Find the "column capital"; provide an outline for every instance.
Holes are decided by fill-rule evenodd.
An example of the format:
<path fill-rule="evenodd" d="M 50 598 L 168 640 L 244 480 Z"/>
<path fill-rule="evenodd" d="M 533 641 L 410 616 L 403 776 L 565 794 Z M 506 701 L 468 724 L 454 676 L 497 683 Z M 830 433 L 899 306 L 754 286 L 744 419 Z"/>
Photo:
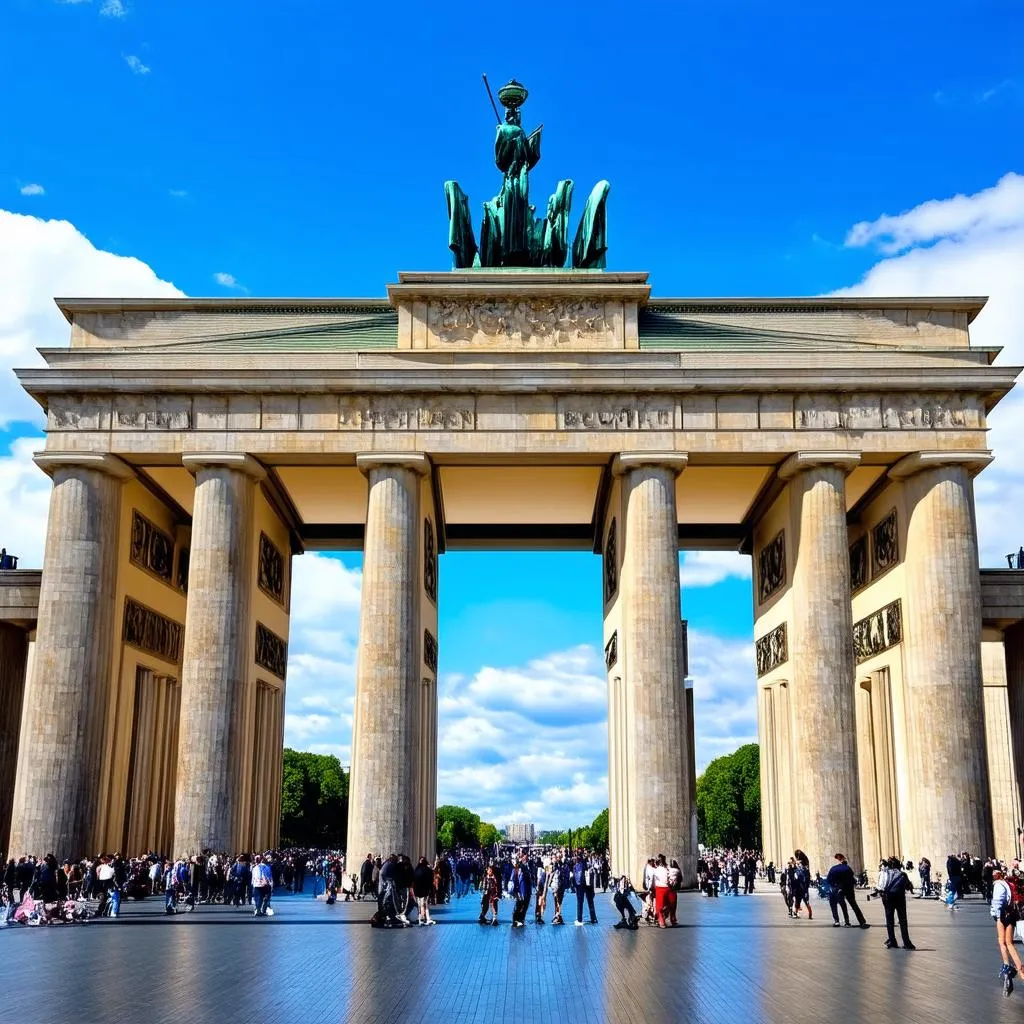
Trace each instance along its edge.
<path fill-rule="evenodd" d="M 257 459 L 246 453 L 205 452 L 201 453 L 186 453 L 181 456 L 183 467 L 194 475 L 202 469 L 210 468 L 219 469 L 231 469 L 245 474 L 258 481 L 264 480 L 267 475 L 266 471 Z"/>
<path fill-rule="evenodd" d="M 789 480 L 803 472 L 817 468 L 826 467 L 840 468 L 848 475 L 861 463 L 861 454 L 856 452 L 830 451 L 800 451 L 789 456 L 783 463 L 778 471 L 779 478 L 783 480 Z"/>
<path fill-rule="evenodd" d="M 135 474 L 133 469 L 121 459 L 109 453 L 93 452 L 59 452 L 43 451 L 34 454 L 32 461 L 50 477 L 58 470 L 67 468 L 93 470 L 120 480 L 134 479 Z"/>
<path fill-rule="evenodd" d="M 431 465 L 429 457 L 422 453 L 412 452 L 388 453 L 369 452 L 356 455 L 356 467 L 365 474 L 375 469 L 408 469 L 420 475 L 426 475 L 430 473 Z"/>
<path fill-rule="evenodd" d="M 971 476 L 976 475 L 992 462 L 994 457 L 990 450 L 981 449 L 976 451 L 929 451 L 912 453 L 901 459 L 889 469 L 888 476 L 895 480 L 902 480 L 927 470 L 948 466 L 961 466 L 967 469 Z"/>
<path fill-rule="evenodd" d="M 612 472 L 614 476 L 620 476 L 633 470 L 645 467 L 654 467 L 671 470 L 677 476 L 688 466 L 688 454 L 684 452 L 647 451 L 621 452 L 615 456 L 612 463 Z"/>

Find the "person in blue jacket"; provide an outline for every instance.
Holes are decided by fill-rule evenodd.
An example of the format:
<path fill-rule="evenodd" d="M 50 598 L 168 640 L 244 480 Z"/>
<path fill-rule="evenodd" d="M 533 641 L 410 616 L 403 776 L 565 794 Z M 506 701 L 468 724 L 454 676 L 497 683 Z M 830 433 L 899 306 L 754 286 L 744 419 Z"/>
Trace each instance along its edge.
<path fill-rule="evenodd" d="M 531 872 L 528 864 L 524 858 L 515 865 L 512 876 L 513 892 L 515 903 L 513 914 L 512 927 L 524 927 L 526 914 L 528 909 L 532 893 L 532 883 Z"/>

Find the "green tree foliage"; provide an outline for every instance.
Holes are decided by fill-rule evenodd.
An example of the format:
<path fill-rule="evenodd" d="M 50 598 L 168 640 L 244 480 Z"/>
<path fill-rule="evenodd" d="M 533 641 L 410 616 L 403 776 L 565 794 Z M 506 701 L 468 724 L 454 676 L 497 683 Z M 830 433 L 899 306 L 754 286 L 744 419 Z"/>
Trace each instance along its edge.
<path fill-rule="evenodd" d="M 537 839 L 538 844 L 600 851 L 607 850 L 609 839 L 609 812 L 606 807 L 594 820 L 591 825 L 582 825 L 569 830 L 546 830 L 539 833 Z"/>
<path fill-rule="evenodd" d="M 343 769 L 337 757 L 284 748 L 283 755 L 281 818 L 281 846 L 325 847 L 339 849 L 344 848 L 347 834 L 348 796 L 349 775 Z"/>
<path fill-rule="evenodd" d="M 607 807 L 596 817 L 590 827 L 591 835 L 591 843 L 593 848 L 599 850 L 606 850 L 609 846 L 609 810 Z"/>
<path fill-rule="evenodd" d="M 698 839 L 703 845 L 715 847 L 760 849 L 761 843 L 761 809 L 759 749 L 757 744 L 746 744 L 731 754 L 714 759 L 697 780 Z"/>
<path fill-rule="evenodd" d="M 467 809 L 456 805 L 444 805 L 437 808 L 436 816 L 438 845 L 441 850 L 449 850 L 459 847 L 477 847 L 479 843 L 480 817 Z M 446 830 L 445 826 L 450 824 L 451 828 Z"/>
<path fill-rule="evenodd" d="M 481 848 L 490 848 L 501 841 L 501 835 L 498 829 L 492 823 L 481 822 L 478 831 L 478 840 Z"/>

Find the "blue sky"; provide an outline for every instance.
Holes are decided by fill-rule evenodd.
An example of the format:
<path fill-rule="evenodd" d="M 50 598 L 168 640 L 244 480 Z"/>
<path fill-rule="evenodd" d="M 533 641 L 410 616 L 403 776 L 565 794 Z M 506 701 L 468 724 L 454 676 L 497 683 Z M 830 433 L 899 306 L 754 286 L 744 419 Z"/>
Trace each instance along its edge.
<path fill-rule="evenodd" d="M 831 292 L 991 294 L 992 300 L 976 324 L 976 340 L 1006 346 L 1005 360 L 1023 362 L 1021 281 L 1024 277 L 1024 46 L 1024 7 L 1015 2 L 824 5 L 744 3 L 632 5 L 357 5 L 179 0 L 8 0 L 0 49 L 4 94 L 0 181 L 0 533 L 31 564 L 40 557 L 47 483 L 28 461 L 41 429 L 37 411 L 14 384 L 8 369 L 34 361 L 36 346 L 67 343 L 66 325 L 50 304 L 53 294 L 381 295 L 400 270 L 447 268 L 444 179 L 456 178 L 475 210 L 499 187 L 491 157 L 493 118 L 479 75 L 486 70 L 495 88 L 514 75 L 531 89 L 523 123 L 545 125 L 543 159 L 532 177 L 536 195 L 547 196 L 562 176 L 576 180 L 578 205 L 595 180 L 609 178 L 609 269 L 649 270 L 655 295 L 777 295 Z M 513 815 L 551 824 L 587 821 L 606 803 L 598 560 L 582 553 L 452 553 L 441 564 L 441 799 L 469 804 L 500 824 Z M 300 604 L 293 625 L 288 710 L 288 741 L 347 757 L 360 559 L 305 555 L 295 577 L 317 600 Z M 683 561 L 684 611 L 692 623 L 700 764 L 755 735 L 748 561 L 691 555 Z M 998 462 L 977 484 L 983 563 L 1016 546 L 1016 511 L 1024 503 L 1023 404 L 1014 397 L 992 419 Z"/>

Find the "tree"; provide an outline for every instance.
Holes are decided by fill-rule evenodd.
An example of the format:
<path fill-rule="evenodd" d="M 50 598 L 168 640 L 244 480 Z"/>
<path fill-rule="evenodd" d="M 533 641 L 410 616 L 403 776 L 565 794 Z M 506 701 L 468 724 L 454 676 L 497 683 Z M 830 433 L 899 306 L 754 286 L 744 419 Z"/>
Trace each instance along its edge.
<path fill-rule="evenodd" d="M 457 847 L 471 847 L 476 848 L 479 844 L 479 831 L 481 822 L 479 816 L 464 807 L 453 805 L 444 805 L 437 808 L 436 819 L 439 849 L 453 849 Z M 444 832 L 446 822 L 452 825 L 450 832 Z"/>
<path fill-rule="evenodd" d="M 758 849 L 761 844 L 761 809 L 759 749 L 757 744 L 746 744 L 731 754 L 714 759 L 697 780 L 698 839 L 706 846 Z"/>
<path fill-rule="evenodd" d="M 497 828 L 492 823 L 481 822 L 478 831 L 478 841 L 481 848 L 488 848 L 501 841 L 501 834 Z"/>
<path fill-rule="evenodd" d="M 591 841 L 594 849 L 601 851 L 607 850 L 609 846 L 609 809 L 605 808 L 602 812 L 599 813 L 590 827 L 591 837 Z"/>
<path fill-rule="evenodd" d="M 342 849 L 347 838 L 348 788 L 349 777 L 336 756 L 317 754 L 285 748 L 282 755 L 281 846 L 315 846 Z"/>

